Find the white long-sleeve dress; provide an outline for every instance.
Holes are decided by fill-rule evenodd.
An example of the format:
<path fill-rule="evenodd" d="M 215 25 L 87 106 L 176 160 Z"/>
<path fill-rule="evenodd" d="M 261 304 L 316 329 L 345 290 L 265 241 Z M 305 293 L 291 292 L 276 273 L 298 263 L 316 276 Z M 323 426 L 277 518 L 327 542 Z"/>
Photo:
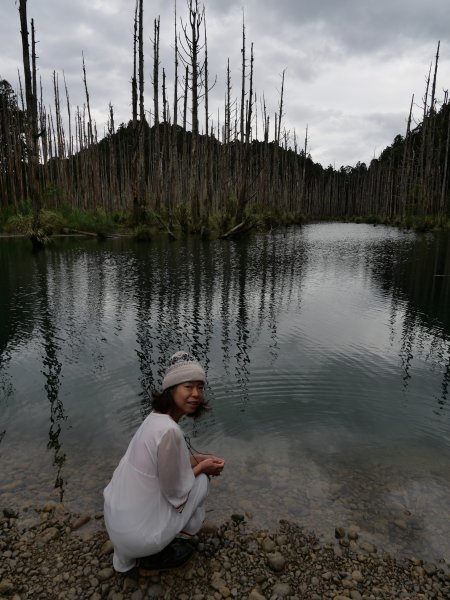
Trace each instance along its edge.
<path fill-rule="evenodd" d="M 194 476 L 186 443 L 181 428 L 169 415 L 152 412 L 143 422 L 133 437 L 110 482 L 104 491 L 104 516 L 106 528 L 114 547 L 113 565 L 116 571 L 124 572 L 134 567 L 137 558 L 160 552 L 181 530 L 194 535 L 201 528 L 205 515 L 203 504 L 208 492 L 208 477 L 203 474 Z"/>

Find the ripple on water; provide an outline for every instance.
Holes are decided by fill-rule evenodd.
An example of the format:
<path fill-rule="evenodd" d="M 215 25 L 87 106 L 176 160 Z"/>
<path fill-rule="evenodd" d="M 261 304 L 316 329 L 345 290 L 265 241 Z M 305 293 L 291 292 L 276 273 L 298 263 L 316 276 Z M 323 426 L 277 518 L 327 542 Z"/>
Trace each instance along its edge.
<path fill-rule="evenodd" d="M 102 491 L 136 428 L 149 410 L 148 393 L 160 383 L 167 355 L 183 346 L 207 363 L 212 411 L 199 423 L 186 422 L 186 429 L 196 449 L 226 456 L 225 474 L 213 482 L 208 504 L 211 518 L 229 517 L 230 512 L 247 512 L 255 526 L 275 526 L 279 518 L 293 518 L 330 536 L 336 525 L 358 524 L 379 545 L 431 557 L 449 552 L 448 451 L 450 447 L 448 402 L 446 391 L 449 349 L 446 332 L 445 289 L 430 285 L 416 264 L 438 264 L 418 238 L 392 229 L 354 225 L 320 224 L 227 244 L 196 240 L 136 245 L 121 241 L 69 246 L 40 257 L 29 271 L 21 272 L 23 261 L 14 266 L 22 281 L 6 304 L 7 345 L 0 364 L 0 388 L 13 390 L 2 403 L 6 432 L 0 440 L 0 472 L 8 487 L 0 490 L 0 503 L 40 502 L 55 493 L 80 513 L 101 509 Z"/>

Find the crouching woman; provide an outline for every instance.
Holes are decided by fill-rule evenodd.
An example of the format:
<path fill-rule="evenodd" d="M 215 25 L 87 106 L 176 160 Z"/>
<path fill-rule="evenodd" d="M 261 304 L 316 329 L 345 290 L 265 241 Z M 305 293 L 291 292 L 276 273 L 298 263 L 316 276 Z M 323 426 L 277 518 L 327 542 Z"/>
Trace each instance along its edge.
<path fill-rule="evenodd" d="M 204 399 L 205 372 L 197 360 L 185 352 L 178 352 L 171 357 L 163 382 L 161 394 L 154 394 L 152 401 L 152 411 L 143 422 L 133 437 L 110 482 L 104 491 L 104 515 L 106 528 L 114 546 L 113 565 L 116 571 L 125 572 L 139 564 L 140 574 L 145 575 L 157 570 L 173 568 L 185 563 L 194 550 L 187 542 L 177 541 L 178 537 L 185 538 L 196 534 L 201 528 L 205 515 L 204 502 L 208 493 L 209 477 L 220 475 L 225 462 L 217 457 L 209 455 L 190 454 L 182 431 L 178 423 L 181 416 L 198 417 L 207 409 Z"/>

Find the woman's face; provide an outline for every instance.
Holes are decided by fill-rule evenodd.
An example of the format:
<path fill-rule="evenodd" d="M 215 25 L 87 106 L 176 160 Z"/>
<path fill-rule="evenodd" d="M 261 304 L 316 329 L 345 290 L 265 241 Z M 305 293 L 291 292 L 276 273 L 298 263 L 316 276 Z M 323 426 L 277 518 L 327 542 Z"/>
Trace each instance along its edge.
<path fill-rule="evenodd" d="M 181 416 L 193 414 L 203 402 L 204 390 L 204 383 L 201 381 L 190 381 L 176 385 L 173 390 L 172 394 L 175 406 L 174 414 L 171 416 L 177 421 Z"/>

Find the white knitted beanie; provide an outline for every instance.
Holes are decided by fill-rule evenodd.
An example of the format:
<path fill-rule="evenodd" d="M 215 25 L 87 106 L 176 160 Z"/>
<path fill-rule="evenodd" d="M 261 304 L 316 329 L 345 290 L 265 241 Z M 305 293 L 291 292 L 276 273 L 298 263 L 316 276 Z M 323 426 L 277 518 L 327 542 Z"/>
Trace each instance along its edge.
<path fill-rule="evenodd" d="M 162 384 L 162 391 L 175 385 L 189 381 L 206 381 L 206 376 L 204 370 L 198 361 L 188 353 L 184 351 L 178 351 L 170 358 L 166 372 Z"/>

